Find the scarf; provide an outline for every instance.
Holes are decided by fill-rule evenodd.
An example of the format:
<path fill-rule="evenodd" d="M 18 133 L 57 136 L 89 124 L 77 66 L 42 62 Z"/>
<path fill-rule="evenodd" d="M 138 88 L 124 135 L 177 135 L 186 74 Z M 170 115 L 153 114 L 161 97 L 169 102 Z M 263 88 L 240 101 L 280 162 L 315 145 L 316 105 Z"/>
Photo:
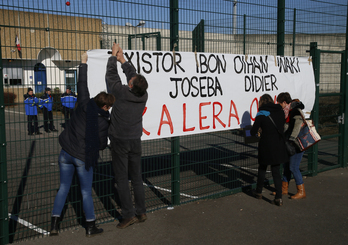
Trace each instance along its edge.
<path fill-rule="evenodd" d="M 265 110 L 261 110 L 257 113 L 256 117 L 259 116 L 263 115 L 266 116 L 266 117 L 270 115 L 270 112 Z"/>
<path fill-rule="evenodd" d="M 90 167 L 95 167 L 97 163 L 99 156 L 99 152 L 100 142 L 99 138 L 98 115 L 99 114 L 104 117 L 109 118 L 109 112 L 99 108 L 93 99 L 90 99 L 87 105 L 86 112 L 86 120 L 85 143 L 85 168 L 88 172 Z"/>
<path fill-rule="evenodd" d="M 289 104 L 287 104 L 283 109 L 283 110 L 285 114 L 285 118 L 287 123 L 289 122 L 289 115 L 291 103 Z"/>

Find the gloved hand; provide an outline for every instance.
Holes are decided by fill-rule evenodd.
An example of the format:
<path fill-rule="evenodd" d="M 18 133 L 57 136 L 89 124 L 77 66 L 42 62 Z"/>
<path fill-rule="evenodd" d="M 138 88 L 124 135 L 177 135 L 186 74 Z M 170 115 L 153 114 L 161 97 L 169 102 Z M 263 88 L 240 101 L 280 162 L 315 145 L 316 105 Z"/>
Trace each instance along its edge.
<path fill-rule="evenodd" d="M 50 101 L 46 100 L 45 103 L 48 103 Z"/>

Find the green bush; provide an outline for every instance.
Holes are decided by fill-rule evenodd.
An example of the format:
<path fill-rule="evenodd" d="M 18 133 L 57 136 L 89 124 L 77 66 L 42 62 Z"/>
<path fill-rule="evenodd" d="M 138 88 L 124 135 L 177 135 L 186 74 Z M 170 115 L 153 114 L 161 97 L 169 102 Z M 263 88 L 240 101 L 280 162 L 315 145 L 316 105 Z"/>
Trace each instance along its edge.
<path fill-rule="evenodd" d="M 7 105 L 13 105 L 15 102 L 16 97 L 17 99 L 17 95 L 11 92 L 4 92 L 4 104 Z"/>

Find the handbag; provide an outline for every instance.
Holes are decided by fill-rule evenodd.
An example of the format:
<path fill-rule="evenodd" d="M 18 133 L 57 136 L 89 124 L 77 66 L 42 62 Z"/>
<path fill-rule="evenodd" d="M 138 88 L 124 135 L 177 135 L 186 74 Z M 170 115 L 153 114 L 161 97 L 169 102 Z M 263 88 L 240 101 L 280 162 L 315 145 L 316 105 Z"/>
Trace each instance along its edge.
<path fill-rule="evenodd" d="M 278 132 L 282 137 L 285 143 L 285 145 L 287 152 L 289 156 L 293 156 L 296 152 L 295 146 L 290 141 L 286 140 L 285 140 L 284 136 L 279 130 L 271 117 L 272 116 L 268 116 L 271 121 L 276 128 Z"/>
<path fill-rule="evenodd" d="M 299 133 L 297 137 L 296 136 L 296 141 L 297 141 L 300 148 L 300 151 L 304 151 L 320 141 L 321 139 L 320 135 L 318 134 L 314 125 L 313 124 L 312 120 L 309 120 L 305 119 L 305 117 L 302 111 L 299 112 L 301 112 L 301 116 L 303 120 L 303 124 L 302 125 Z"/>

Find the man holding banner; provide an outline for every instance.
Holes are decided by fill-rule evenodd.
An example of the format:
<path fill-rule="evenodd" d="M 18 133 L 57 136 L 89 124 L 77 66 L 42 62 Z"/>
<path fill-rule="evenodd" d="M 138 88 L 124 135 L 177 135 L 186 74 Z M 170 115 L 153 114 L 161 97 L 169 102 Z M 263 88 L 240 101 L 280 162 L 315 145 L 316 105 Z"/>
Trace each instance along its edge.
<path fill-rule="evenodd" d="M 141 138 L 143 129 L 142 122 L 142 117 L 148 97 L 147 90 L 148 85 L 144 76 L 136 73 L 134 67 L 124 59 L 123 51 L 118 44 L 114 43 L 112 49 L 112 55 L 108 60 L 106 74 L 106 80 L 108 92 L 114 95 L 116 99 L 111 114 L 111 122 L 109 130 L 109 137 L 111 141 L 112 155 L 112 164 L 115 175 L 115 185 L 121 201 L 122 220 L 116 227 L 122 229 L 138 222 L 143 222 L 147 219 L 145 203 L 145 196 L 142 177 L 141 164 Z M 121 62 L 121 66 L 127 78 L 127 85 L 122 85 L 117 66 L 117 61 Z M 129 175 L 132 183 L 134 194 L 135 209 L 134 210 L 128 177 Z"/>

